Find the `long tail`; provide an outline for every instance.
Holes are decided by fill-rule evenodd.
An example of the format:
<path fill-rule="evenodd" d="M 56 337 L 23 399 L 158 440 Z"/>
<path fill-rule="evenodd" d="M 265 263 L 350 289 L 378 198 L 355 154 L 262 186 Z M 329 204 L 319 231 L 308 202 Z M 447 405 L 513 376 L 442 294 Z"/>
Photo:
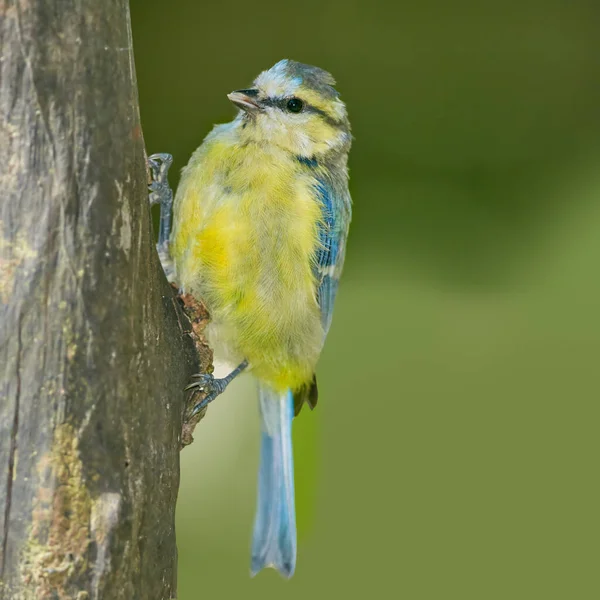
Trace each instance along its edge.
<path fill-rule="evenodd" d="M 291 425 L 294 414 L 294 406 L 293 397 L 290 391 L 280 394 L 260 384 L 259 390 L 262 433 L 261 456 L 259 471 L 257 507 L 254 526 L 251 571 L 253 576 L 266 566 L 276 568 L 282 575 L 289 578 L 294 574 L 296 559 L 296 532 L 292 441 Z"/>

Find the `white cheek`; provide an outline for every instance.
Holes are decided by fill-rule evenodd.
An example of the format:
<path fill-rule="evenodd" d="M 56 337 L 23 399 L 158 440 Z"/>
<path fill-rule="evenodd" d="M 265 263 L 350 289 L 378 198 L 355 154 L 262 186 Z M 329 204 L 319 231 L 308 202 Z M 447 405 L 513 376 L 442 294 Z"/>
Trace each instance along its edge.
<path fill-rule="evenodd" d="M 282 138 L 283 145 L 287 146 L 290 151 L 303 156 L 312 154 L 313 143 L 309 134 L 307 133 L 306 126 L 308 119 L 296 114 L 291 114 L 279 111 L 277 129 Z"/>
<path fill-rule="evenodd" d="M 257 131 L 259 139 L 273 143 L 295 154 L 306 156 L 314 154 L 314 144 L 306 130 L 306 125 L 308 118 L 304 118 L 300 115 L 292 115 L 278 109 L 272 108 L 268 108 L 257 120 Z"/>
<path fill-rule="evenodd" d="M 265 136 L 269 136 L 275 134 L 280 126 L 271 114 L 264 114 L 260 120 L 260 124 L 262 132 Z"/>
<path fill-rule="evenodd" d="M 313 147 L 314 145 L 308 135 L 302 131 L 298 131 L 296 137 L 297 153 L 302 156 L 307 156 L 313 154 Z"/>
<path fill-rule="evenodd" d="M 260 122 L 262 130 L 265 134 L 278 135 L 285 134 L 289 126 L 284 114 L 281 110 L 274 108 L 268 108 L 262 116 L 261 114 Z"/>

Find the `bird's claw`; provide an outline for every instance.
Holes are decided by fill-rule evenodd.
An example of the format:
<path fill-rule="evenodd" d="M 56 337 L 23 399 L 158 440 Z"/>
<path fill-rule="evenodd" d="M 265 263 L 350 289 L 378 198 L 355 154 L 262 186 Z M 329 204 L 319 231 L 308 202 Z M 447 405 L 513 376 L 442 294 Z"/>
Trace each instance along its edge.
<path fill-rule="evenodd" d="M 192 410 L 191 417 L 193 417 L 207 408 L 208 404 L 214 400 L 221 392 L 212 392 L 206 396 L 203 400 L 197 403 Z"/>
<path fill-rule="evenodd" d="M 185 387 L 184 390 L 187 391 L 196 388 L 197 391 L 205 391 L 208 386 L 209 388 L 215 380 L 214 376 L 212 374 L 202 373 L 191 375 L 191 379 L 195 380 Z"/>
<path fill-rule="evenodd" d="M 157 204 L 164 205 L 168 208 L 172 205 L 173 193 L 168 183 L 161 182 L 161 181 L 156 180 L 151 182 L 148 186 L 150 192 L 149 196 L 150 204 L 153 205 Z"/>
<path fill-rule="evenodd" d="M 185 391 L 194 390 L 194 394 L 197 392 L 202 392 L 206 394 L 204 398 L 194 406 L 191 416 L 198 414 L 203 409 L 226 389 L 228 383 L 228 379 L 216 379 L 212 374 L 204 373 L 193 374 L 191 378 L 195 380 L 186 386 Z"/>
<path fill-rule="evenodd" d="M 191 416 L 194 416 L 207 407 L 208 404 L 225 391 L 230 382 L 240 373 L 248 367 L 248 361 L 244 360 L 230 373 L 226 377 L 218 379 L 211 373 L 201 373 L 192 375 L 191 379 L 196 380 L 187 385 L 184 391 L 194 390 L 193 395 L 198 391 L 204 392 L 205 396 L 201 401 L 194 406 Z"/>
<path fill-rule="evenodd" d="M 150 200 L 151 204 L 160 204 L 170 211 L 173 198 L 173 194 L 168 182 L 168 173 L 173 161 L 172 155 L 165 153 L 156 153 L 147 158 L 151 174 L 151 182 L 148 186 L 150 193 Z"/>
<path fill-rule="evenodd" d="M 164 180 L 173 161 L 172 155 L 165 153 L 156 153 L 148 157 L 148 161 L 152 174 L 152 178 L 155 180 Z"/>

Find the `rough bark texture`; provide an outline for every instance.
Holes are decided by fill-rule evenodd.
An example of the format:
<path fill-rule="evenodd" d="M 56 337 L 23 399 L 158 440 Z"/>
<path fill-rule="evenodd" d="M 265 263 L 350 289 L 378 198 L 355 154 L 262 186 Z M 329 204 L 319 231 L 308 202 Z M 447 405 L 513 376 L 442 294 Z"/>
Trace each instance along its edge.
<path fill-rule="evenodd" d="M 0 599 L 120 600 L 175 598 L 176 562 L 174 514 L 178 483 L 185 381 L 198 367 L 189 326 L 162 273 L 154 247 L 147 198 L 145 153 L 139 118 L 127 0 L 7 0 L 0 4 L 0 193 Z"/>

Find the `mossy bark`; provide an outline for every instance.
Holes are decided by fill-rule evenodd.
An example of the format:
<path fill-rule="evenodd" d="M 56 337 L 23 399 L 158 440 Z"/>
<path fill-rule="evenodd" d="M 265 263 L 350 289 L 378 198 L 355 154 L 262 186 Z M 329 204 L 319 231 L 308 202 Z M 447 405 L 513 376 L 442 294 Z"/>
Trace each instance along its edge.
<path fill-rule="evenodd" d="M 103 1 L 7 0 L 0 5 L 1 54 L 0 77 L 0 597 L 5 600 L 168 599 L 176 597 L 176 555 L 174 515 L 178 485 L 185 382 L 199 367 L 189 324 L 163 275 L 154 246 L 147 196 L 146 158 L 139 117 L 128 3 L 124 0 Z"/>

